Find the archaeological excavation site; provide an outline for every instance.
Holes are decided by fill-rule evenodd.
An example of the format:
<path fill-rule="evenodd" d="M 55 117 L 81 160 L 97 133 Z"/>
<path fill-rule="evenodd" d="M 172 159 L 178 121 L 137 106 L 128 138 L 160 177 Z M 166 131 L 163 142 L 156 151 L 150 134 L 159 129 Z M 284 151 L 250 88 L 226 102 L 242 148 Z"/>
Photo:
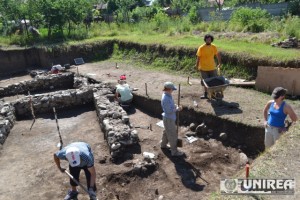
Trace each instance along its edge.
<path fill-rule="evenodd" d="M 69 177 L 58 170 L 53 160 L 53 154 L 68 144 L 81 141 L 90 144 L 95 160 L 97 195 L 98 199 L 113 200 L 178 200 L 187 199 L 192 200 L 209 199 L 220 190 L 220 179 L 238 177 L 245 178 L 245 165 L 251 163 L 264 151 L 264 133 L 262 108 L 260 105 L 271 99 L 266 87 L 264 93 L 251 88 L 228 86 L 223 92 L 224 97 L 221 103 L 212 99 L 204 100 L 200 98 L 202 91 L 199 78 L 165 72 L 155 71 L 136 66 L 131 62 L 112 60 L 114 42 L 88 46 L 72 46 L 68 49 L 56 49 L 48 50 L 35 48 L 11 50 L 1 50 L 0 55 L 1 62 L 0 99 L 0 199 L 6 200 L 63 199 L 69 188 Z M 161 125 L 162 119 L 161 96 L 165 81 L 171 81 L 181 89 L 173 93 L 174 101 L 184 107 L 178 116 L 178 136 L 182 143 L 179 149 L 186 155 L 173 158 L 169 149 L 160 149 L 160 142 L 164 128 Z M 133 100 L 130 106 L 120 105 L 115 99 L 115 88 L 120 75 L 126 75 L 126 81 L 133 89 Z M 53 65 L 67 66 L 64 70 L 54 73 L 49 72 Z M 78 199 L 90 199 L 80 186 Z M 86 186 L 85 174 L 81 171 L 80 182 Z M 63 167 L 68 168 L 68 162 L 61 161 Z M 76 65 L 75 58 L 81 58 L 82 62 Z M 300 105 L 295 103 L 295 110 L 299 110 Z M 148 47 L 140 47 L 139 52 Z"/>

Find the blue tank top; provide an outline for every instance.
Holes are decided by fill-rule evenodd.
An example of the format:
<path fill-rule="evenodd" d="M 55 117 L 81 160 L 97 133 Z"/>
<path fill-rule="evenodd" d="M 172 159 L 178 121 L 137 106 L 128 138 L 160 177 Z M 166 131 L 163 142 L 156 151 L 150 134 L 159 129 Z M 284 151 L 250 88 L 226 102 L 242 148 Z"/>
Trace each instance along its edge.
<path fill-rule="evenodd" d="M 282 103 L 279 108 L 280 109 L 275 109 L 274 107 L 274 103 L 275 102 L 271 103 L 269 111 L 268 124 L 275 127 L 285 127 L 285 126 L 284 122 L 287 115 L 285 114 L 283 110 L 284 108 L 285 102 L 282 102 Z"/>

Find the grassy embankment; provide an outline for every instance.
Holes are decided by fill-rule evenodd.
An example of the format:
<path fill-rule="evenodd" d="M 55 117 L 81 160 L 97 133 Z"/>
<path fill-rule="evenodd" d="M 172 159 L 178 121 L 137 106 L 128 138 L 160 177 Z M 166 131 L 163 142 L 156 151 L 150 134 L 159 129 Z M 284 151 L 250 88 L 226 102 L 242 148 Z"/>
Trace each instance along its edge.
<path fill-rule="evenodd" d="M 249 177 L 253 179 L 296 179 L 296 183 L 300 178 L 299 157 L 297 153 L 300 149 L 300 127 L 299 123 L 291 127 L 290 131 L 282 136 L 278 142 L 268 150 L 264 152 L 251 164 L 250 169 L 250 173 Z M 300 199 L 300 187 L 296 184 L 295 191 L 295 195 L 221 195 L 219 191 L 212 193 L 210 199 L 215 200 L 252 200 L 256 199 L 267 200 L 281 200 Z M 244 169 L 237 173 L 237 174 L 234 178 L 245 178 L 245 171 Z"/>
<path fill-rule="evenodd" d="M 246 59 L 259 60 L 265 60 L 275 62 L 273 63 L 280 62 L 285 63 L 294 60 L 300 60 L 300 55 L 299 50 L 293 49 L 285 49 L 272 47 L 268 44 L 253 42 L 240 41 L 217 38 L 214 42 L 218 47 L 221 52 L 231 55 L 241 61 L 242 64 Z M 203 42 L 203 36 L 193 35 L 181 35 L 169 36 L 165 34 L 154 34 L 145 35 L 134 33 L 130 34 L 124 32 L 122 35 L 112 36 L 102 36 L 84 40 L 79 42 L 75 41 L 70 41 L 69 44 L 84 43 L 88 43 L 97 41 L 114 39 L 124 41 L 150 45 L 154 44 L 159 45 L 163 45 L 169 48 L 183 48 L 194 49 L 196 55 L 196 50 Z M 153 52 L 148 52 L 148 56 L 136 51 L 131 50 L 126 52 L 119 52 L 115 51 L 113 58 L 116 60 L 133 60 L 141 65 L 148 65 L 148 67 L 158 70 L 180 71 L 182 73 L 194 74 L 195 57 L 187 56 L 178 60 L 178 57 L 173 57 L 163 58 L 158 55 L 153 57 Z M 242 66 L 244 64 L 239 65 L 227 63 L 223 67 L 222 73 L 228 77 L 233 77 L 248 78 L 253 77 L 253 71 Z"/>

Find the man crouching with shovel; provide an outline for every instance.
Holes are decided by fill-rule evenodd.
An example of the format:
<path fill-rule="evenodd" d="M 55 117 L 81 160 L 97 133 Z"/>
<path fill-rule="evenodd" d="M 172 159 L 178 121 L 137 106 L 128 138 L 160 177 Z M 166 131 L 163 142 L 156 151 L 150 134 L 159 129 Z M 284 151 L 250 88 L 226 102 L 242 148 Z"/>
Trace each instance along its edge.
<path fill-rule="evenodd" d="M 89 195 L 91 200 L 97 200 L 96 193 L 96 185 L 95 187 L 96 174 L 94 164 L 94 159 L 93 154 L 89 145 L 89 144 L 82 142 L 74 142 L 63 148 L 54 154 L 54 160 L 59 170 L 63 173 L 65 172 L 70 178 L 70 182 L 71 188 L 68 192 L 64 199 L 65 200 L 77 199 L 78 192 L 76 186 L 80 185 Z M 84 170 L 86 176 L 87 182 L 87 189 L 79 182 L 79 176 L 82 169 Z M 69 163 L 69 169 L 70 173 L 60 166 L 60 160 L 67 160 Z"/>

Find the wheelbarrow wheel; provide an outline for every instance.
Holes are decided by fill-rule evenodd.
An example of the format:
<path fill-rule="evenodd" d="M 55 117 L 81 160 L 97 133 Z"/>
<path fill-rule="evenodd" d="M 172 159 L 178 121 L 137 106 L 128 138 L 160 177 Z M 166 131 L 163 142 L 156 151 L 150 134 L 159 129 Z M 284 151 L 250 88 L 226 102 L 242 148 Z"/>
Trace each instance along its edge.
<path fill-rule="evenodd" d="M 222 103 L 223 96 L 222 92 L 217 92 L 215 95 L 215 100 L 216 98 L 217 105 L 221 105 Z"/>

